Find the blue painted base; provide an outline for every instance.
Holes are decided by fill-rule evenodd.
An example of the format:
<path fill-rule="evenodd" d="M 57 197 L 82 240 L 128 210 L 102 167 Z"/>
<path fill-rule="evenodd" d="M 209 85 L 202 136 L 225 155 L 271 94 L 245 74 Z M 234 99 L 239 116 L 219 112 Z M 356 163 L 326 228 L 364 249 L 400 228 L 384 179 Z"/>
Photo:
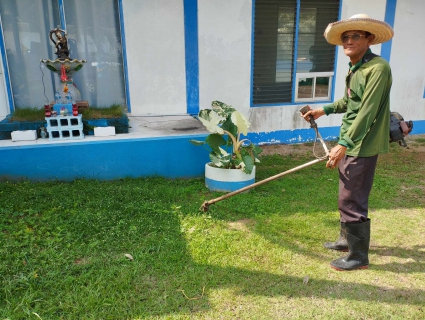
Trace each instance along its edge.
<path fill-rule="evenodd" d="M 190 135 L 174 137 L 123 139 L 96 141 L 59 142 L 54 144 L 37 144 L 33 145 L 0 147 L 0 179 L 8 179 L 12 180 L 27 179 L 35 181 L 60 180 L 70 181 L 79 178 L 106 180 L 117 179 L 127 177 L 136 177 L 159 176 L 170 178 L 181 178 L 204 177 L 205 165 L 209 160 L 208 153 L 205 149 L 189 143 L 189 139 L 204 140 L 207 135 L 203 135 Z M 282 131 L 266 133 L 250 133 L 248 138 L 257 144 L 271 144 L 283 143 L 288 144 L 308 142 L 313 140 L 315 136 L 311 128 L 288 131 Z M 318 129 L 325 140 L 334 140 L 338 135 L 339 127 Z M 412 134 L 425 134 L 425 121 L 414 121 L 414 129 Z"/>
<path fill-rule="evenodd" d="M 256 168 L 254 167 L 251 174 L 247 174 L 239 169 L 228 169 L 213 167 L 209 163 L 205 165 L 205 184 L 207 188 L 213 191 L 230 192 L 237 190 L 255 183 L 255 176 Z"/>
<path fill-rule="evenodd" d="M 80 178 L 104 180 L 109 180 L 130 177 L 160 176 L 170 178 L 184 178 L 203 177 L 205 163 L 209 162 L 208 152 L 204 149 L 193 145 L 187 141 L 191 138 L 196 139 L 205 139 L 205 135 L 199 136 L 189 136 L 158 138 L 147 138 L 95 141 L 60 142 L 53 144 L 39 144 L 28 146 L 0 147 L 0 179 L 20 180 L 25 179 L 36 181 L 61 180 L 70 181 Z"/>
<path fill-rule="evenodd" d="M 255 144 L 293 144 L 300 143 L 311 142 L 315 140 L 315 130 L 309 128 L 305 129 L 285 130 L 272 132 L 250 133 L 248 134 L 248 138 Z M 322 137 L 326 141 L 331 141 L 339 139 L 339 133 L 340 127 L 320 127 L 319 131 Z M 412 135 L 425 134 L 425 120 L 417 120 L 413 121 L 413 128 Z"/>
<path fill-rule="evenodd" d="M 62 108 L 65 108 L 67 110 L 68 114 L 68 115 L 72 115 L 73 110 L 72 109 L 72 104 L 70 103 L 68 104 L 54 104 L 53 106 L 53 110 L 57 112 L 58 115 L 60 115 L 60 112 Z"/>
<path fill-rule="evenodd" d="M 255 183 L 255 179 L 245 181 L 241 182 L 230 182 L 213 180 L 211 179 L 205 178 L 205 183 L 208 189 L 214 191 L 226 192 L 230 192 L 235 191 Z"/>

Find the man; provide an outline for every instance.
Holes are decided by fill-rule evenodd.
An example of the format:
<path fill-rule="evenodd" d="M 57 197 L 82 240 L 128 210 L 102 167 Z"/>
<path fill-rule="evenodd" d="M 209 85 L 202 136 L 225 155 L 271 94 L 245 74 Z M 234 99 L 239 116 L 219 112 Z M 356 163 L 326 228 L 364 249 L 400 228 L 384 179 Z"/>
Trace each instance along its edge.
<path fill-rule="evenodd" d="M 341 251 L 349 251 L 348 255 L 331 262 L 331 267 L 337 270 L 351 270 L 368 268 L 369 263 L 368 255 L 370 236 L 370 220 L 368 216 L 368 199 L 372 186 L 378 154 L 387 153 L 389 149 L 390 93 L 392 82 L 391 70 L 389 64 L 382 58 L 373 54 L 369 48 L 372 44 L 378 44 L 389 40 L 393 37 L 394 31 L 387 23 L 373 19 L 363 13 L 347 19 L 329 24 L 325 31 L 324 36 L 330 44 L 343 46 L 344 52 L 350 59 L 348 73 L 346 77 L 346 86 L 344 97 L 330 105 L 317 109 L 308 111 L 304 116 L 307 121 L 311 115 L 315 120 L 324 114 L 329 115 L 333 113 L 344 113 L 338 143 L 330 152 L 326 166 L 332 169 L 338 166 L 340 178 L 338 204 L 341 226 L 339 239 L 335 242 L 325 242 L 325 248 Z"/>

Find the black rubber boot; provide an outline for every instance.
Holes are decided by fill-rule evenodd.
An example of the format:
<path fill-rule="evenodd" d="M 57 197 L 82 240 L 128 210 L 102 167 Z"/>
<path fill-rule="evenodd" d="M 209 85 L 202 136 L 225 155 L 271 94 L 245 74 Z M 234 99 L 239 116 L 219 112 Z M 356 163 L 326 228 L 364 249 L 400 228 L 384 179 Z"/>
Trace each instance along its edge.
<path fill-rule="evenodd" d="M 346 252 L 348 251 L 348 245 L 346 237 L 346 228 L 345 223 L 341 223 L 340 235 L 339 238 L 334 242 L 328 242 L 324 243 L 324 247 L 328 249 Z"/>
<path fill-rule="evenodd" d="M 370 239 L 370 218 L 366 222 L 360 223 L 346 223 L 347 241 L 348 242 L 349 254 L 346 256 L 331 262 L 331 268 L 341 271 L 349 270 L 362 269 L 368 268 L 369 264 L 368 255 Z"/>

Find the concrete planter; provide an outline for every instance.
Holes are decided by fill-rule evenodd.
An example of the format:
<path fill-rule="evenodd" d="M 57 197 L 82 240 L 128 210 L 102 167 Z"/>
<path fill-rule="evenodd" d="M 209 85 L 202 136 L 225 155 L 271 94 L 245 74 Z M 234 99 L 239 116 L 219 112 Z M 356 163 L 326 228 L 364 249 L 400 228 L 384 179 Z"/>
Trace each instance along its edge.
<path fill-rule="evenodd" d="M 205 183 L 208 189 L 215 191 L 227 192 L 231 192 L 255 183 L 255 166 L 251 174 L 245 174 L 242 170 L 238 169 L 225 169 L 213 167 L 208 163 L 205 166 Z"/>
<path fill-rule="evenodd" d="M 90 135 L 94 135 L 94 128 L 97 127 L 111 127 L 109 126 L 115 127 L 115 132 L 116 134 L 127 133 L 129 132 L 129 121 L 127 115 L 124 115 L 120 118 L 109 118 L 93 119 L 89 119 L 87 120 L 83 119 L 84 131 L 85 134 Z"/>
<path fill-rule="evenodd" d="M 94 127 L 115 127 L 115 134 L 125 133 L 129 133 L 129 121 L 127 115 L 124 114 L 121 118 L 112 118 L 90 119 L 83 119 L 84 134 L 89 135 L 94 135 Z M 0 121 L 0 140 L 6 140 L 12 138 L 11 134 L 13 131 L 36 130 L 38 133 L 41 127 L 46 127 L 46 121 L 36 121 L 32 122 L 26 121 L 10 121 L 10 116 L 7 116 L 4 120 Z M 56 118 L 60 119 L 60 115 Z"/>
<path fill-rule="evenodd" d="M 7 116 L 6 118 L 1 121 L 0 122 L 0 140 L 3 140 L 12 139 L 12 132 L 15 131 L 19 131 L 34 130 L 38 133 L 41 127 L 45 127 L 46 121 L 42 120 L 43 121 L 36 121 L 32 122 L 26 121 L 10 121 L 10 116 Z"/>

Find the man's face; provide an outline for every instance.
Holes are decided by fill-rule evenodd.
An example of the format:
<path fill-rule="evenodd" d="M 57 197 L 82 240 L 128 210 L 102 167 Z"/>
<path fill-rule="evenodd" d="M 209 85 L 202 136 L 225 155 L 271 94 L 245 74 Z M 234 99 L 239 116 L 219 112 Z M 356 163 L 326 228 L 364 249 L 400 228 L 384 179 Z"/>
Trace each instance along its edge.
<path fill-rule="evenodd" d="M 355 61 L 356 62 L 360 60 L 368 49 L 374 37 L 373 34 L 366 38 L 365 32 L 357 30 L 350 30 L 352 31 L 347 31 L 342 34 L 341 38 L 343 43 L 344 53 L 349 57 L 351 61 Z"/>

